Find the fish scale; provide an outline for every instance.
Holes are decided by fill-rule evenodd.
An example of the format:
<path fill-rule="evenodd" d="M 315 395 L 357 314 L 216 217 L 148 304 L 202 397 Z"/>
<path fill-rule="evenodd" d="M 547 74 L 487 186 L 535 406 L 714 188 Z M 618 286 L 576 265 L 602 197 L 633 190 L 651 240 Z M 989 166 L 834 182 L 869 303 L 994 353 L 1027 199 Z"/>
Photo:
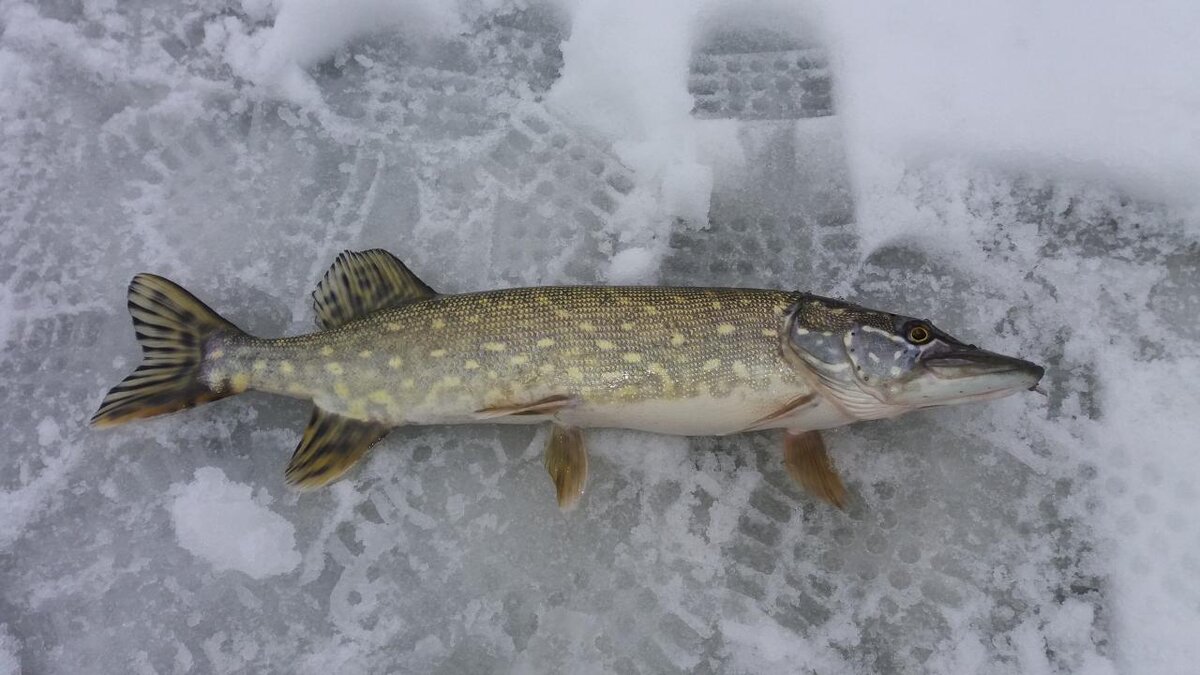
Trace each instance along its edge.
<path fill-rule="evenodd" d="M 599 406 L 656 401 L 684 401 L 702 396 L 729 399 L 732 406 L 754 398 L 753 392 L 761 392 L 768 408 L 772 397 L 782 404 L 792 389 L 807 387 L 781 353 L 784 314 L 795 294 L 772 290 L 597 286 L 525 288 L 446 296 L 381 311 L 332 331 L 269 341 L 240 336 L 222 345 L 220 357 L 211 361 L 212 381 L 240 379 L 239 387 L 293 395 L 302 393 L 326 403 L 323 407 L 349 416 L 397 425 L 412 423 L 457 423 L 478 421 L 478 410 L 531 403 L 551 395 L 566 396 L 585 412 Z M 747 422 L 765 412 L 762 403 L 747 413 Z M 371 403 L 371 394 L 389 403 Z"/>

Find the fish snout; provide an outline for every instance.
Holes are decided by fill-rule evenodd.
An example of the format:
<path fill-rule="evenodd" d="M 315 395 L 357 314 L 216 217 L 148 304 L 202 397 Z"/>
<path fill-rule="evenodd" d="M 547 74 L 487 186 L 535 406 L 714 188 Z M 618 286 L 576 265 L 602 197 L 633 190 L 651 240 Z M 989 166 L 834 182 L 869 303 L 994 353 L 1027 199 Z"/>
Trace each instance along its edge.
<path fill-rule="evenodd" d="M 1045 368 L 1030 361 L 980 349 L 962 348 L 931 355 L 925 359 L 923 364 L 933 376 L 940 380 L 956 382 L 965 393 L 980 394 L 1034 389 L 1045 374 Z"/>

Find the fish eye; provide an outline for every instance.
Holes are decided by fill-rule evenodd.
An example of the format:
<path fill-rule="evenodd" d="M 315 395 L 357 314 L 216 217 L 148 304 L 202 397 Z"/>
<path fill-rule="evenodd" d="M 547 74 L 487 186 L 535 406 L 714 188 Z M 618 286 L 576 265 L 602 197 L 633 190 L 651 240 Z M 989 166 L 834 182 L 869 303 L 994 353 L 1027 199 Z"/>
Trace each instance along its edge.
<path fill-rule="evenodd" d="M 927 325 L 917 323 L 909 328 L 907 334 L 907 339 L 910 343 L 918 345 L 924 344 L 928 342 L 932 339 L 932 332 Z"/>

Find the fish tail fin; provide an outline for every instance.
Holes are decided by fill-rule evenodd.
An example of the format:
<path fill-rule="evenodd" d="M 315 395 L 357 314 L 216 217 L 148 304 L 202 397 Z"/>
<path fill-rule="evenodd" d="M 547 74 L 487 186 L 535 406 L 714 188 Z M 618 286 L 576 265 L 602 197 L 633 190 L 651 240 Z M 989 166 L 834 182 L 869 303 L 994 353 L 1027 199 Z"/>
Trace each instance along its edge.
<path fill-rule="evenodd" d="M 228 387 L 213 389 L 200 375 L 206 346 L 216 337 L 246 335 L 180 286 L 162 277 L 150 274 L 137 274 L 131 282 L 128 293 L 128 306 L 138 341 L 143 351 L 143 361 L 135 371 L 110 390 L 90 422 L 93 427 L 112 427 L 132 420 L 171 413 L 230 396 L 239 392 Z"/>

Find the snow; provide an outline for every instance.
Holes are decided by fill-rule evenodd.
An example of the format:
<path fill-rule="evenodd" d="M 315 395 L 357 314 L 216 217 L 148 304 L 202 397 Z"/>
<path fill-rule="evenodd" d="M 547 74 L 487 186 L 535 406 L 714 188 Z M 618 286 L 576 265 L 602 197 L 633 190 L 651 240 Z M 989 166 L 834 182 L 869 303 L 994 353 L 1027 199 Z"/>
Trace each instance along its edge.
<path fill-rule="evenodd" d="M 170 491 L 174 498 L 170 508 L 172 521 L 179 546 L 212 565 L 215 570 L 236 570 L 258 579 L 291 572 L 300 564 L 301 556 L 295 549 L 295 529 L 287 520 L 253 499 L 250 486 L 229 481 L 221 469 L 207 467 L 196 470 L 194 481 L 186 484 L 173 484 Z"/>
<path fill-rule="evenodd" d="M 1200 86 L 1193 74 L 1200 68 L 1200 54 L 1193 39 L 1200 22 L 1194 4 L 1185 0 L 1149 3 L 1119 2 L 1096 4 L 987 0 L 967 4 L 944 0 L 928 0 L 915 12 L 911 6 L 880 2 L 830 3 L 826 8 L 831 43 L 844 70 L 839 91 L 853 153 L 885 146 L 903 151 L 908 156 L 969 155 L 1014 168 L 1038 165 L 1062 174 L 1119 181 L 1125 190 L 1150 197 L 1197 203 L 1194 187 L 1200 179 L 1200 116 L 1196 115 Z"/>
<path fill-rule="evenodd" d="M 482 672 L 1191 672 L 1200 657 L 1200 531 L 1196 523 L 1200 394 L 1200 101 L 1200 11 L 1193 3 L 879 2 L 393 1 L 232 0 L 220 3 L 0 3 L 0 379 L 0 429 L 0 672 Z M 102 393 L 138 361 L 122 293 L 136 271 L 165 273 L 250 332 L 278 336 L 312 329 L 307 294 L 340 249 L 390 249 L 444 292 L 544 283 L 649 283 L 800 288 L 928 318 L 958 337 L 1046 364 L 1045 397 L 1033 394 L 829 431 L 827 442 L 854 500 L 845 514 L 812 502 L 787 481 L 773 434 L 686 440 L 619 431 L 591 431 L 589 495 L 573 514 L 559 514 L 539 459 L 545 431 L 511 427 L 396 429 L 347 480 L 311 495 L 288 490 L 281 472 L 309 413 L 304 403 L 254 393 L 105 433 L 85 427 Z"/>

